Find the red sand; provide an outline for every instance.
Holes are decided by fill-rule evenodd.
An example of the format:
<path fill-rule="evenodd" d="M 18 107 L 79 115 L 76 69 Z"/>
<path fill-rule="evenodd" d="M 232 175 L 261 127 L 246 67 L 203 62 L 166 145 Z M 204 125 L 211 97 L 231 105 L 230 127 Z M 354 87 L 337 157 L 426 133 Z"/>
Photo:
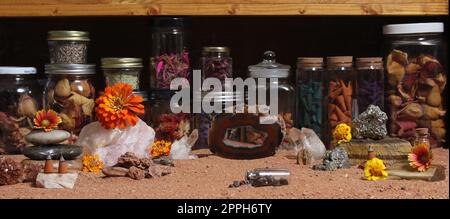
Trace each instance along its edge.
<path fill-rule="evenodd" d="M 201 150 L 194 152 L 204 156 L 196 160 L 176 161 L 171 174 L 157 179 L 144 179 L 139 181 L 128 178 L 106 178 L 100 173 L 81 173 L 73 190 L 67 189 L 45 189 L 32 187 L 30 183 L 25 183 L 8 186 L 0 186 L 0 198 L 70 198 L 182 198 L 315 198 L 400 198 L 404 199 L 417 198 L 449 198 L 449 153 L 447 149 L 434 149 L 435 158 L 434 163 L 444 165 L 446 169 L 446 177 L 444 181 L 434 182 L 399 180 L 366 181 L 362 179 L 363 171 L 354 167 L 347 169 L 343 169 L 332 172 L 314 171 L 308 166 L 296 165 L 296 161 L 285 157 L 286 153 L 281 152 L 275 156 L 262 159 L 250 160 L 233 160 L 221 158 L 210 154 L 208 150 Z M 291 172 L 288 185 L 279 187 L 262 187 L 256 188 L 248 186 L 244 186 L 237 188 L 228 188 L 229 184 L 236 180 L 243 179 L 246 170 L 260 167 L 272 167 L 289 168 Z"/>

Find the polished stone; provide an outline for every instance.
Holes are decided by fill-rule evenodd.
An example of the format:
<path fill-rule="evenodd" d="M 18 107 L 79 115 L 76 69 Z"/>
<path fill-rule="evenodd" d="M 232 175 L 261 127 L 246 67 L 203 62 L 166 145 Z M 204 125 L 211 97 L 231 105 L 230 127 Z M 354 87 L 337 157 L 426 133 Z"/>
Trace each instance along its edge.
<path fill-rule="evenodd" d="M 52 159 L 57 160 L 59 160 L 61 155 L 67 160 L 72 160 L 77 158 L 82 152 L 82 147 L 74 145 L 60 144 L 51 144 L 49 145 L 45 145 L 28 147 L 24 149 L 23 154 L 27 157 L 33 160 L 46 160 L 49 155 L 50 155 Z"/>

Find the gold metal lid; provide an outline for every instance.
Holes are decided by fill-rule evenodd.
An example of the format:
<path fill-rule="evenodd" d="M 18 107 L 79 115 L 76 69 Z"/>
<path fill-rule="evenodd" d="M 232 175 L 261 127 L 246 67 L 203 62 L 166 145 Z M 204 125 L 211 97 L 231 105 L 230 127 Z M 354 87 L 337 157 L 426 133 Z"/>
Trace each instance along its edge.
<path fill-rule="evenodd" d="M 226 53 L 230 52 L 230 51 L 229 47 L 203 47 L 203 52 L 226 52 Z"/>
<path fill-rule="evenodd" d="M 59 30 L 57 31 L 49 31 L 48 34 L 48 40 L 65 40 L 84 41 L 90 41 L 89 36 L 89 32 L 81 31 L 63 31 Z"/>
<path fill-rule="evenodd" d="M 142 60 L 141 58 L 125 58 L 111 57 L 101 58 L 102 68 L 141 68 L 143 67 Z"/>
<path fill-rule="evenodd" d="M 76 75 L 91 75 L 96 73 L 95 70 L 95 65 L 91 64 L 46 64 L 45 67 L 45 73 L 48 74 L 57 74 Z"/>

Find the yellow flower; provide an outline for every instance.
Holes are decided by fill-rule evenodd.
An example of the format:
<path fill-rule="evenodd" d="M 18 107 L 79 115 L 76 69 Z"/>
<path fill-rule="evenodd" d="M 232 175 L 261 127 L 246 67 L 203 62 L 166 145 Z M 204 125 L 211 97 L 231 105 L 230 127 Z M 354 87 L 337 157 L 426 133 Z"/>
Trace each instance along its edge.
<path fill-rule="evenodd" d="M 333 141 L 338 145 L 345 142 L 349 142 L 352 138 L 351 131 L 351 127 L 344 123 L 341 123 L 337 125 L 333 132 Z"/>
<path fill-rule="evenodd" d="M 98 154 L 94 155 L 87 154 L 83 156 L 83 160 L 82 162 L 83 166 L 82 171 L 85 172 L 93 172 L 98 173 L 103 167 L 103 163 L 100 159 Z"/>
<path fill-rule="evenodd" d="M 153 157 L 168 156 L 169 156 L 171 147 L 171 142 L 163 140 L 159 140 L 155 141 L 150 149 L 150 152 Z"/>
<path fill-rule="evenodd" d="M 373 159 L 366 161 L 364 169 L 365 178 L 368 180 L 375 180 L 386 179 L 388 175 L 387 170 L 386 172 L 386 167 L 384 164 L 383 160 L 377 158 L 373 158 Z"/>

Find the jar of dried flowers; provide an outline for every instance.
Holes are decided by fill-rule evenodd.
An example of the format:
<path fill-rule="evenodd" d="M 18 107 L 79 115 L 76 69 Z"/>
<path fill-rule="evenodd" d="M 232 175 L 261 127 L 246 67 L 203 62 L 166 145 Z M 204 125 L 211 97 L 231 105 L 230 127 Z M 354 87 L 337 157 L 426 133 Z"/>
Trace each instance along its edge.
<path fill-rule="evenodd" d="M 365 111 L 369 105 L 373 105 L 377 106 L 384 111 L 384 71 L 383 66 L 382 57 L 361 57 L 356 59 L 357 77 L 357 81 L 358 85 L 356 88 L 356 94 L 358 101 L 358 110 L 361 112 Z"/>
<path fill-rule="evenodd" d="M 134 90 L 140 90 L 139 82 L 141 72 L 143 67 L 141 58 L 102 58 L 101 60 L 102 64 L 102 68 L 107 86 L 111 86 L 119 82 L 124 83 L 130 84 Z"/>
<path fill-rule="evenodd" d="M 219 79 L 224 86 L 225 78 L 232 78 L 232 59 L 230 56 L 230 49 L 227 47 L 204 47 L 202 52 L 203 56 L 201 59 L 202 65 L 202 71 L 203 79 L 209 78 L 211 77 Z"/>
<path fill-rule="evenodd" d="M 44 92 L 44 103 L 46 108 L 50 108 L 57 112 L 62 119 L 62 128 L 75 134 L 78 134 L 84 126 L 94 120 L 95 94 L 95 89 L 93 82 L 95 75 L 95 65 L 85 64 L 49 64 L 45 66 L 45 72 L 48 77 L 46 86 Z"/>
<path fill-rule="evenodd" d="M 80 31 L 48 31 L 48 42 L 50 57 L 50 63 L 55 64 L 82 64 L 86 63 L 87 58 L 88 44 L 90 40 L 88 32 Z"/>
<path fill-rule="evenodd" d="M 26 135 L 32 130 L 34 114 L 41 108 L 41 99 L 42 89 L 36 82 L 36 69 L 33 67 L 0 67 L 0 154 L 5 153 L 21 153 L 22 151 L 28 144 L 24 137 Z"/>

